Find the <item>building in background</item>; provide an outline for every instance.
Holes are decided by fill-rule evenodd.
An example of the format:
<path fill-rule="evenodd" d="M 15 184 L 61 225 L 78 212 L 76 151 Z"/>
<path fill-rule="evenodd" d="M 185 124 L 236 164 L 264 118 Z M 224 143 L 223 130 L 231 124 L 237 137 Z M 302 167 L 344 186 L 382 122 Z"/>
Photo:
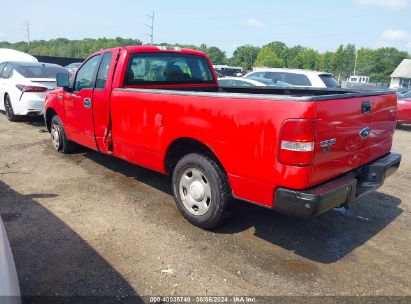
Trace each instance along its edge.
<path fill-rule="evenodd" d="M 393 73 L 391 76 L 391 83 L 390 88 L 392 89 L 405 88 L 411 88 L 411 59 L 404 59 L 402 62 Z"/>

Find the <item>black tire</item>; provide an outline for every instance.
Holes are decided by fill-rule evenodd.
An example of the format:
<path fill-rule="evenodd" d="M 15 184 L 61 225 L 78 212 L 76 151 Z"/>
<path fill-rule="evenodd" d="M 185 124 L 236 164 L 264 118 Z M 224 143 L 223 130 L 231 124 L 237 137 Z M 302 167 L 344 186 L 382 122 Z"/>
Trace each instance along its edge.
<path fill-rule="evenodd" d="M 18 120 L 18 116 L 14 114 L 14 112 L 9 95 L 6 94 L 4 98 L 4 106 L 7 119 L 12 122 L 17 122 Z"/>
<path fill-rule="evenodd" d="M 172 179 L 173 191 L 177 206 L 184 217 L 192 224 L 203 229 L 209 230 L 220 225 L 229 214 L 229 210 L 232 200 L 232 195 L 228 180 L 226 175 L 220 166 L 213 160 L 206 156 L 198 154 L 189 154 L 181 159 L 176 166 L 174 170 Z M 205 185 L 211 190 L 209 195 L 211 200 L 206 202 L 208 210 L 205 214 L 198 215 L 193 213 L 194 209 L 190 210 L 183 201 L 184 191 L 181 191 L 183 174 L 184 175 L 192 169 L 201 174 L 202 178 Z M 186 194 L 186 198 L 190 194 Z"/>
<path fill-rule="evenodd" d="M 56 115 L 52 118 L 50 130 L 53 145 L 56 151 L 66 154 L 68 154 L 74 152 L 75 148 L 75 143 L 67 139 L 64 129 L 63 125 L 58 115 Z M 58 134 L 54 133 L 57 132 Z"/>

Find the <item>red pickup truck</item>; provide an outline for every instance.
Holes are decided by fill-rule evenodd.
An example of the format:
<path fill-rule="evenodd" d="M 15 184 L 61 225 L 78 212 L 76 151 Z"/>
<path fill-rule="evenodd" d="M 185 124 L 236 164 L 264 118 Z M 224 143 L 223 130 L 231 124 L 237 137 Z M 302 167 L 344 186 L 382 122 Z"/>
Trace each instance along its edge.
<path fill-rule="evenodd" d="M 178 208 L 189 222 L 205 229 L 217 227 L 235 202 L 235 198 L 261 205 L 282 213 L 303 218 L 310 218 L 336 207 L 349 207 L 357 198 L 378 188 L 400 165 L 401 155 L 390 153 L 397 116 L 397 96 L 391 91 L 369 92 L 304 88 L 226 88 L 218 87 L 216 74 L 209 59 L 204 53 L 192 50 L 168 47 L 132 46 L 105 50 L 95 53 L 86 60 L 71 80 L 64 74 L 58 75 L 58 86 L 62 88 L 49 93 L 46 99 L 45 119 L 55 150 L 65 153 L 71 152 L 75 143 L 89 148 L 171 176 L 173 191 Z"/>

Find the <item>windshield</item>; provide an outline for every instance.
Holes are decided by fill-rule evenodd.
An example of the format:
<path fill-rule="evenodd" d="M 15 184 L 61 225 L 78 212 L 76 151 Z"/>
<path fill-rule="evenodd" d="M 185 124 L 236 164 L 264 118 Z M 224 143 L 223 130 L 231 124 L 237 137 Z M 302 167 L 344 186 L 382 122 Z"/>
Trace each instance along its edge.
<path fill-rule="evenodd" d="M 319 76 L 326 86 L 328 88 L 337 88 L 341 87 L 341 86 L 335 78 L 331 75 L 319 75 Z"/>
<path fill-rule="evenodd" d="M 17 70 L 21 75 L 27 78 L 50 78 L 55 79 L 57 74 L 59 73 L 63 73 L 68 74 L 68 71 L 64 68 L 60 67 L 48 66 L 19 66 Z"/>
<path fill-rule="evenodd" d="M 143 84 L 147 85 L 160 84 L 214 84 L 215 82 L 214 77 L 207 60 L 204 57 L 200 56 L 181 54 L 157 53 L 140 53 L 132 55 L 129 61 L 128 67 L 126 75 L 125 85 L 139 85 Z"/>

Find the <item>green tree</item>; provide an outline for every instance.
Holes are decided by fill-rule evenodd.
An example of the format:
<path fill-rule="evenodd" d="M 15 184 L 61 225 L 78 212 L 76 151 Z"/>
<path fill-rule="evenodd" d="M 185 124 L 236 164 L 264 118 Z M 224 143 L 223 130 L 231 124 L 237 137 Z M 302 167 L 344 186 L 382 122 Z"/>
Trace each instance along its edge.
<path fill-rule="evenodd" d="M 284 61 L 280 59 L 272 48 L 268 47 L 263 47 L 259 52 L 257 58 L 257 59 L 254 65 L 257 67 L 273 67 L 271 68 L 278 67 L 283 67 L 284 65 Z"/>
<path fill-rule="evenodd" d="M 341 80 L 348 78 L 354 71 L 356 47 L 352 44 L 346 45 L 348 46 L 340 45 L 336 52 L 334 56 L 333 66 L 334 74 Z"/>
<path fill-rule="evenodd" d="M 286 67 L 293 68 L 297 68 L 301 65 L 296 57 L 297 58 L 299 53 L 305 48 L 299 45 L 298 45 L 288 49 L 287 54 L 286 60 L 285 61 Z"/>
<path fill-rule="evenodd" d="M 0 42 L 0 48 L 9 48 L 32 54 L 33 55 L 39 55 L 63 57 L 69 57 L 84 58 L 96 51 L 103 49 L 127 45 L 142 45 L 141 40 L 122 38 L 118 37 L 113 39 L 104 38 L 94 39 L 87 38 L 82 40 L 70 40 L 63 38 L 52 39 L 48 41 L 43 40 L 33 41 L 29 45 L 24 42 L 19 42 L 11 44 L 7 42 Z"/>
<path fill-rule="evenodd" d="M 233 56 L 230 61 L 230 64 L 234 66 L 240 66 L 246 71 L 251 70 L 255 61 L 257 60 L 257 57 L 260 50 L 260 48 L 252 46 L 253 45 L 246 45 L 238 47 L 235 51 L 234 50 Z"/>
<path fill-rule="evenodd" d="M 334 72 L 333 61 L 334 63 L 334 53 L 332 52 L 326 52 L 323 54 L 319 54 L 319 65 L 318 70 L 327 72 L 332 73 Z"/>
<path fill-rule="evenodd" d="M 282 42 L 276 41 L 275 42 L 271 42 L 263 47 L 267 47 L 273 50 L 279 59 L 280 59 L 285 63 L 287 59 L 289 50 L 286 44 Z"/>
<path fill-rule="evenodd" d="M 205 51 L 210 58 L 211 60 L 214 65 L 221 65 L 226 63 L 227 59 L 226 53 L 220 49 L 216 47 L 210 47 L 205 50 Z"/>
<path fill-rule="evenodd" d="M 312 49 L 308 48 L 301 48 L 298 53 L 289 63 L 288 67 L 293 68 L 305 69 L 310 70 L 316 70 L 320 68 L 321 62 L 321 58 L 320 54 L 316 51 Z"/>

